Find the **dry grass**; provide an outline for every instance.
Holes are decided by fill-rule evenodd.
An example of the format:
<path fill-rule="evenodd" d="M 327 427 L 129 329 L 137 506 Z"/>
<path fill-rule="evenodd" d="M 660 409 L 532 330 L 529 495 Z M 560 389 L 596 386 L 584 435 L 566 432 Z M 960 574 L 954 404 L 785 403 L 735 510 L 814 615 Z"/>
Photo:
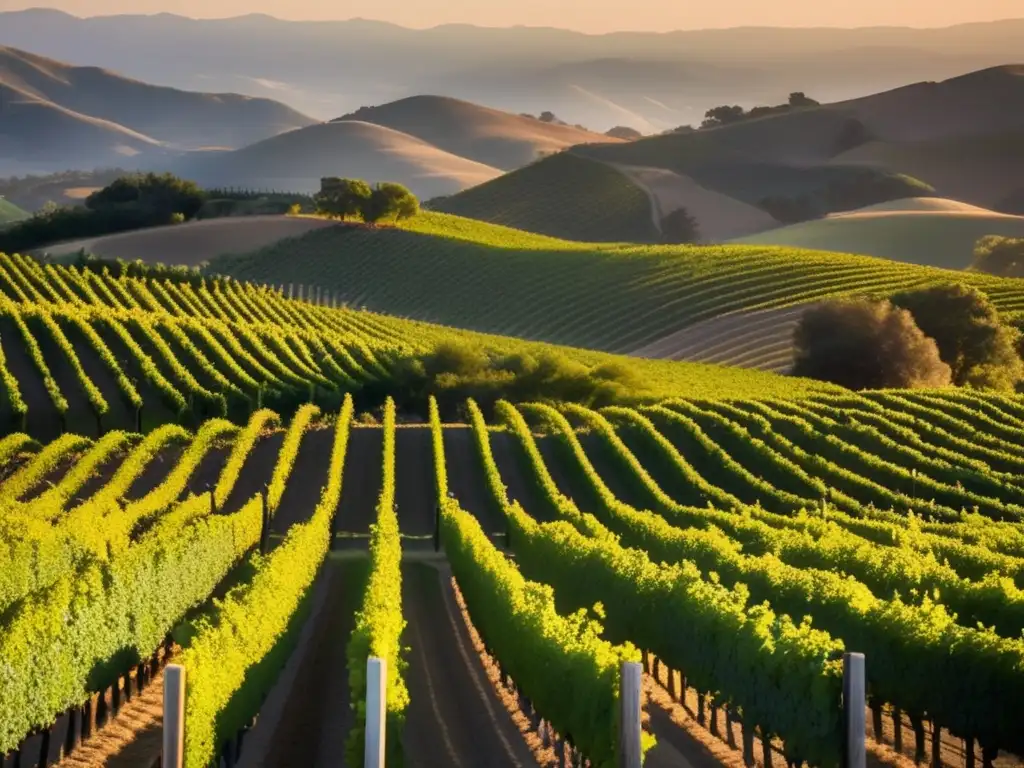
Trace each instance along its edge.
<path fill-rule="evenodd" d="M 651 200 L 655 226 L 659 228 L 663 217 L 683 207 L 697 220 L 701 241 L 706 242 L 719 242 L 776 228 L 780 224 L 765 211 L 724 194 L 705 188 L 690 178 L 665 169 L 640 167 L 627 165 L 614 165 L 647 193 Z"/>
<path fill-rule="evenodd" d="M 337 225 L 337 221 L 312 217 L 268 216 L 239 217 L 207 219 L 182 224 L 144 229 L 96 238 L 68 242 L 40 249 L 53 256 L 72 254 L 82 249 L 106 258 L 139 259 L 152 263 L 197 265 L 220 255 L 242 253 L 262 248 L 287 238 L 298 237 L 312 230 Z"/>
<path fill-rule="evenodd" d="M 447 97 L 424 95 L 411 97 L 376 107 L 363 108 L 347 118 L 384 126 L 416 137 L 454 154 L 497 168 L 509 170 L 525 165 L 541 155 L 556 152 L 575 145 L 587 143 L 617 143 L 621 140 L 575 127 L 550 123 Z"/>
<path fill-rule="evenodd" d="M 801 223 L 733 240 L 736 244 L 759 245 L 772 245 L 861 254 L 924 265 L 953 269 L 963 269 L 970 265 L 976 241 L 985 235 L 1024 236 L 1024 217 L 993 213 L 982 210 L 977 211 L 939 210 L 882 210 L 855 212 Z"/>
<path fill-rule="evenodd" d="M 416 137 L 378 125 L 355 121 L 342 121 L 315 125 L 281 134 L 232 152 L 217 153 L 195 158 L 195 167 L 187 166 L 181 170 L 205 186 L 236 186 L 312 193 L 318 190 L 322 176 L 342 176 L 376 182 L 390 181 L 404 184 L 422 198 L 452 194 L 500 176 L 502 172 L 495 168 L 446 151 Z"/>

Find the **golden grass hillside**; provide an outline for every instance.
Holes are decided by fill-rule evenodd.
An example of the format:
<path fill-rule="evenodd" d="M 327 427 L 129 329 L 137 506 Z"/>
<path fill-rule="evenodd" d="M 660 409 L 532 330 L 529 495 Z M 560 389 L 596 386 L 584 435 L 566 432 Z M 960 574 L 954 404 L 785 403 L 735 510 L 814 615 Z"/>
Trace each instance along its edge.
<path fill-rule="evenodd" d="M 75 66 L 13 48 L 0 46 L 0 102 L 3 106 L 4 145 L 0 145 L 0 157 L 60 165 L 61 160 L 75 161 L 80 168 L 114 164 L 115 159 L 162 146 L 184 149 L 208 146 L 240 147 L 287 130 L 311 125 L 315 120 L 273 100 L 238 95 L 191 92 L 144 83 L 97 67 Z"/>
<path fill-rule="evenodd" d="M 239 254 L 268 246 L 287 238 L 297 238 L 313 230 L 340 225 L 332 220 L 310 217 L 268 216 L 247 216 L 207 219 L 56 244 L 39 249 L 38 253 L 58 259 L 84 250 L 100 257 L 130 261 L 142 259 L 150 263 L 196 266 L 222 255 Z"/>
<path fill-rule="evenodd" d="M 774 245 L 870 255 L 899 261 L 951 269 L 964 269 L 971 264 L 974 245 L 984 235 L 1024 237 L 1024 217 L 1001 214 L 973 206 L 938 199 L 932 204 L 912 199 L 904 209 L 897 201 L 759 233 L 733 240 L 736 244 L 759 245 Z"/>
<path fill-rule="evenodd" d="M 402 183 L 422 198 L 452 194 L 492 179 L 501 174 L 500 170 L 447 152 L 413 136 L 366 122 L 345 121 L 319 124 L 282 134 L 232 152 L 198 153 L 183 164 L 179 172 L 206 186 L 229 186 L 311 193 L 319 190 L 321 177 L 328 176 L 362 178 L 372 182 L 392 181 Z"/>
<path fill-rule="evenodd" d="M 449 97 L 422 95 L 400 100 L 376 107 L 365 107 L 338 120 L 369 122 L 414 136 L 453 154 L 504 170 L 519 168 L 543 156 L 575 145 L 587 143 L 620 143 L 620 140 L 572 126 L 543 122 L 534 118 L 510 113 Z"/>

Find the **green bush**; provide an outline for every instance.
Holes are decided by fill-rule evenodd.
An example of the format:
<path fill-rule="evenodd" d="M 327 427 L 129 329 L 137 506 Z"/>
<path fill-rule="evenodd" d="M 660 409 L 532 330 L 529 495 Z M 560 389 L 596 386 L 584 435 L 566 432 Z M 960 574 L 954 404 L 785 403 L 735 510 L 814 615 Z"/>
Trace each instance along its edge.
<path fill-rule="evenodd" d="M 916 324 L 926 336 L 935 340 L 942 360 L 950 366 L 952 383 L 958 386 L 968 386 L 1012 391 L 1016 384 L 1024 378 L 1024 366 L 1015 348 L 1020 334 L 1015 328 L 1003 324 L 997 310 L 986 294 L 973 287 L 957 284 L 899 293 L 892 297 L 892 304 L 910 311 Z"/>
<path fill-rule="evenodd" d="M 827 381 L 854 389 L 930 387 L 949 385 L 951 373 L 950 367 L 942 361 L 935 341 L 925 336 L 909 311 L 894 307 L 889 301 L 845 300 L 825 303 L 805 311 L 794 333 L 795 359 L 792 374 Z"/>

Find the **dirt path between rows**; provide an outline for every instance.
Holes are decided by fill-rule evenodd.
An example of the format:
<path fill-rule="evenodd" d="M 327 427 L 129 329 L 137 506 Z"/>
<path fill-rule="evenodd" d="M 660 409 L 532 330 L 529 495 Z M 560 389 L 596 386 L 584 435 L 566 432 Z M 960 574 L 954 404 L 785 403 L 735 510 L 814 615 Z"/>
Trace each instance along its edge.
<path fill-rule="evenodd" d="M 485 531 L 494 538 L 495 534 L 504 535 L 507 529 L 507 523 L 502 512 L 497 508 L 491 497 L 475 438 L 472 428 L 459 426 L 444 427 L 444 442 L 449 489 L 459 502 L 462 508 L 476 517 Z"/>
<path fill-rule="evenodd" d="M 235 485 L 219 510 L 223 514 L 232 514 L 240 509 L 271 480 L 284 438 L 285 432 L 281 430 L 258 440 L 247 455 Z"/>
<path fill-rule="evenodd" d="M 403 608 L 408 625 L 403 638 L 411 648 L 408 658 L 407 682 L 411 698 L 404 732 L 404 754 L 406 768 L 431 768 L 442 765 L 458 768 L 501 768 L 533 766 L 537 764 L 518 729 L 489 681 L 456 605 L 446 565 L 440 570 L 423 563 L 404 563 L 403 568 Z"/>
<path fill-rule="evenodd" d="M 359 427 L 352 425 L 343 471 L 342 492 L 334 523 L 334 533 L 348 533 L 367 534 L 371 524 L 375 522 L 376 508 L 382 482 L 383 433 L 381 427 Z M 340 540 L 336 538 L 334 544 L 339 545 Z"/>
<path fill-rule="evenodd" d="M 343 768 L 346 738 L 353 724 L 353 713 L 350 707 L 346 649 L 354 624 L 354 617 L 362 598 L 362 580 L 366 560 L 341 560 L 329 557 L 323 566 L 316 589 L 322 589 L 321 604 L 310 618 L 308 645 L 296 650 L 302 657 L 290 661 L 296 665 L 291 680 L 283 680 L 291 672 L 287 669 L 278 684 L 288 684 L 288 695 L 280 703 L 273 732 L 267 735 L 271 745 L 261 755 L 243 751 L 243 765 L 247 768 Z"/>
<path fill-rule="evenodd" d="M 515 444 L 517 438 L 505 432 L 490 432 L 490 440 L 493 456 L 507 490 L 509 501 L 518 501 L 526 513 L 539 522 L 552 522 L 556 517 L 553 510 L 543 499 L 536 482 L 528 478 L 521 464 L 521 447 Z"/>
<path fill-rule="evenodd" d="M 291 473 L 287 480 L 284 492 L 271 524 L 272 538 L 275 545 L 280 545 L 291 526 L 310 520 L 320 499 L 323 488 L 327 482 L 335 430 L 328 428 L 314 428 L 304 433 Z M 250 498 L 259 492 L 259 485 L 242 490 L 243 497 Z"/>
<path fill-rule="evenodd" d="M 414 426 L 396 428 L 395 458 L 396 500 L 400 530 L 402 534 L 410 536 L 433 536 L 435 528 L 436 486 L 432 438 L 433 434 L 429 427 Z"/>
<path fill-rule="evenodd" d="M 18 383 L 20 394 L 28 409 L 27 414 L 26 432 L 33 437 L 45 443 L 55 439 L 60 433 L 60 425 L 56 409 L 45 387 L 42 375 L 29 355 L 23 336 L 13 321 L 8 318 L 0 318 L 0 347 L 3 353 L 6 367 Z"/>

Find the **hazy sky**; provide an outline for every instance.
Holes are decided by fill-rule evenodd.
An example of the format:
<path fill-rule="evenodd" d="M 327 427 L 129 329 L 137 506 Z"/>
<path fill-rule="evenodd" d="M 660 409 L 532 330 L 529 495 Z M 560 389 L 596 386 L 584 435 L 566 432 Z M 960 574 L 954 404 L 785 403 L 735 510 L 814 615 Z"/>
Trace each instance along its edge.
<path fill-rule="evenodd" d="M 421 0 L 392 0 L 388 3 L 368 4 L 363 0 L 306 0 L 297 3 L 278 0 L 55 0 L 50 5 L 80 16 L 120 13 L 155 13 L 165 11 L 193 17 L 223 17 L 257 12 L 290 19 L 343 19 L 357 16 L 391 21 L 409 27 L 424 27 L 453 22 L 495 26 L 524 25 L 565 27 L 594 33 L 615 30 L 666 30 L 755 25 L 784 26 L 843 26 L 900 25 L 922 27 L 944 26 L 964 22 L 1024 17 L 1024 0 L 782 0 L 714 0 L 710 2 L 687 2 L 683 0 L 447 0 L 428 2 Z M 0 0 L 0 10 L 12 10 L 42 5 L 22 0 Z"/>

